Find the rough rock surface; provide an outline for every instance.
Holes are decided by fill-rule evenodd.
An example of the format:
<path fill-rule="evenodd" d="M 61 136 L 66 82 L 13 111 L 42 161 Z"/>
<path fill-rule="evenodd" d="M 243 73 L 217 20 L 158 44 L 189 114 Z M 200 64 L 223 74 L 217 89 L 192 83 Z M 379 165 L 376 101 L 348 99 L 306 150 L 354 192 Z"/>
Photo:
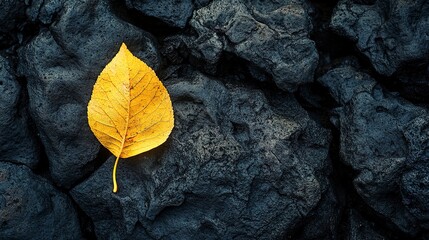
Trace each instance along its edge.
<path fill-rule="evenodd" d="M 0 2 L 0 21 L 1 25 L 0 32 L 0 47 L 6 46 L 10 45 L 17 36 L 17 32 L 18 26 L 25 18 L 24 5 L 24 1 L 8 0 L 4 0 Z"/>
<path fill-rule="evenodd" d="M 15 76 L 10 60 L 0 56 L 0 133 L 0 161 L 11 161 L 9 162 L 24 164 L 30 167 L 35 167 L 39 160 L 38 151 L 38 147 L 36 143 L 34 134 L 30 130 L 28 124 L 28 118 L 24 101 L 21 94 L 21 88 Z"/>
<path fill-rule="evenodd" d="M 301 229 L 296 230 L 296 233 L 292 239 L 302 240 L 307 239 L 327 239 L 336 239 L 339 231 L 341 211 L 342 207 L 335 192 L 332 187 L 328 189 L 320 201 L 318 206 L 311 212 L 310 212 L 302 222 L 303 226 Z"/>
<path fill-rule="evenodd" d="M 429 240 L 429 1 L 373 0 L 161 0 L 2 0 L 0 7 L 0 183 L 0 239 L 273 239 L 324 240 L 346 239 Z M 130 159 L 120 159 L 118 171 L 119 192 L 111 193 L 112 155 L 98 143 L 87 124 L 87 105 L 97 76 L 116 53 L 123 41 L 130 50 L 154 69 L 172 96 L 175 114 L 175 127 L 167 142 L 155 149 Z"/>
<path fill-rule="evenodd" d="M 369 58 L 373 66 L 380 74 L 387 75 L 392 75 L 404 64 L 412 62 L 415 64 L 416 62 L 428 64 L 429 46 L 429 1 L 425 0 L 408 1 L 396 0 L 373 0 L 369 1 L 341 0 L 334 11 L 331 22 L 332 28 L 340 34 L 353 40 L 360 51 Z"/>
<path fill-rule="evenodd" d="M 170 78 L 168 89 L 173 99 L 176 124 L 169 141 L 163 150 L 157 150 L 120 163 L 119 172 L 119 194 L 112 194 L 110 180 L 113 158 L 108 161 L 88 179 L 71 190 L 73 198 L 94 221 L 97 236 L 101 239 L 111 236 L 122 239 L 129 238 L 159 239 L 166 238 L 191 239 L 224 239 L 239 238 L 278 239 L 287 234 L 308 213 L 317 205 L 327 186 L 329 131 L 318 126 L 297 103 L 292 96 L 284 95 L 274 104 L 270 104 L 261 91 L 241 86 L 226 86 L 199 73 L 191 73 L 187 79 Z"/>
<path fill-rule="evenodd" d="M 307 6 L 304 1 L 269 1 L 269 5 L 265 1 L 215 0 L 208 5 L 195 11 L 189 25 L 197 32 L 198 37 L 173 37 L 172 42 L 184 42 L 193 57 L 210 65 L 216 64 L 226 51 L 253 63 L 249 67 L 249 71 L 263 70 L 271 75 L 277 86 L 284 90 L 293 91 L 301 84 L 312 81 L 314 72 L 318 61 L 318 54 L 313 41 L 309 39 L 309 34 L 312 28 Z"/>
<path fill-rule="evenodd" d="M 386 92 L 368 75 L 357 71 L 351 67 L 340 67 L 330 71 L 320 78 L 319 82 L 327 88 L 333 97 L 342 107 L 336 110 L 339 119 L 334 120 L 340 131 L 340 154 L 342 161 L 351 166 L 357 173 L 354 182 L 354 186 L 359 194 L 369 206 L 390 221 L 403 232 L 413 235 L 419 231 L 419 224 L 426 224 L 416 219 L 416 215 L 424 221 L 427 210 L 420 206 L 427 206 L 428 202 L 423 199 L 423 195 L 412 201 L 403 198 L 401 194 L 402 185 L 401 178 L 406 184 L 405 192 L 409 199 L 417 187 L 428 188 L 421 184 L 423 183 L 417 168 L 410 173 L 403 175 L 409 166 L 413 169 L 417 165 L 409 163 L 416 157 L 412 150 L 420 151 L 429 147 L 427 140 L 423 134 L 421 125 L 411 124 L 419 117 L 428 115 L 427 111 L 408 102 Z M 414 208 L 415 214 L 410 213 L 409 208 Z M 420 182 L 420 186 L 415 186 L 416 182 Z M 426 139 L 419 141 L 412 138 Z M 420 129 L 413 129 L 416 125 Z"/>
<path fill-rule="evenodd" d="M 43 24 L 51 24 L 55 18 L 63 8 L 64 2 L 67 0 L 33 0 L 29 6 L 27 7 L 26 12 L 28 19 L 33 22 L 39 22 Z"/>
<path fill-rule="evenodd" d="M 62 6 L 61 16 L 48 29 L 44 29 L 29 43 L 20 50 L 20 56 L 19 71 L 28 79 L 29 105 L 30 111 L 35 122 L 49 159 L 51 174 L 56 183 L 68 187 L 94 169 L 89 164 L 93 161 L 99 151 L 99 143 L 90 131 L 87 123 L 86 108 L 92 91 L 92 87 L 99 73 L 118 50 L 121 43 L 126 42 L 128 47 L 155 69 L 158 65 L 157 53 L 153 42 L 145 32 L 115 17 L 109 10 L 109 6 L 104 1 L 90 0 L 88 1 L 68 1 Z"/>
<path fill-rule="evenodd" d="M 57 190 L 46 180 L 32 173 L 30 169 L 22 165 L 0 162 L 0 235 L 2 239 L 80 239 L 81 233 L 77 215 L 70 199 L 64 194 Z"/>
<path fill-rule="evenodd" d="M 428 102 L 429 96 L 429 1 L 425 0 L 410 1 L 392 0 L 371 0 L 369 1 L 341 0 L 335 9 L 331 19 L 331 27 L 339 34 L 353 41 L 361 53 L 367 57 L 372 65 L 378 73 L 390 77 L 382 80 L 391 84 L 397 85 L 398 91 L 406 97 L 421 102 Z"/>
<path fill-rule="evenodd" d="M 136 0 L 126 0 L 126 3 L 129 8 L 133 8 L 139 11 L 143 14 L 149 16 L 158 18 L 170 25 L 176 27 L 184 28 L 192 15 L 194 9 L 193 0 L 168 0 L 158 1 Z"/>
<path fill-rule="evenodd" d="M 403 201 L 408 210 L 416 217 L 424 228 L 429 229 L 429 161 L 428 163 L 429 155 L 429 115 L 424 115 L 418 117 L 409 123 L 405 130 L 404 135 L 407 142 L 408 150 L 408 155 L 407 168 L 401 179 L 401 192 L 404 200 Z"/>

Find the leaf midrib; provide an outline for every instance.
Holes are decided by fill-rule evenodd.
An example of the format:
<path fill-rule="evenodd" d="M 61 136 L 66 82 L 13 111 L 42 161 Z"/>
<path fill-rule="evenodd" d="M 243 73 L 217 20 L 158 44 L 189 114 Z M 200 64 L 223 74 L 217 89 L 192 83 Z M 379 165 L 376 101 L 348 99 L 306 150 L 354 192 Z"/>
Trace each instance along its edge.
<path fill-rule="evenodd" d="M 121 157 L 124 147 L 127 136 L 128 130 L 129 121 L 130 117 L 131 96 L 131 80 L 129 74 L 130 76 L 130 70 L 128 62 L 128 59 L 127 59 L 125 54 L 124 53 L 126 67 L 127 71 L 126 70 L 127 76 L 127 80 L 128 88 L 127 86 L 128 92 L 128 96 L 127 100 L 128 100 L 127 112 L 127 116 L 125 120 L 125 129 L 121 145 L 120 151 L 118 157 Z"/>

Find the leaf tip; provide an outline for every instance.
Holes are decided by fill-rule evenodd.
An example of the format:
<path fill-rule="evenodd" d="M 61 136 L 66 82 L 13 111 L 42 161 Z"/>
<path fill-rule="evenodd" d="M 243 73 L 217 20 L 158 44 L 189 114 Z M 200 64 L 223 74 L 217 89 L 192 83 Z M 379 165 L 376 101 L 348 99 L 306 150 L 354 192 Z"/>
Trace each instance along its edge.
<path fill-rule="evenodd" d="M 128 50 L 128 49 L 125 43 L 123 41 L 120 48 L 120 50 Z"/>

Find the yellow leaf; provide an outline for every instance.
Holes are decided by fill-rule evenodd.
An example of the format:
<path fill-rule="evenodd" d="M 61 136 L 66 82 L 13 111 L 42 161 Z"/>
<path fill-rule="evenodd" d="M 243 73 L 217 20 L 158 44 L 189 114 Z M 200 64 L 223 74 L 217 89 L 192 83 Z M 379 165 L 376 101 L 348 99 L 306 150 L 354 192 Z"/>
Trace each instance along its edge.
<path fill-rule="evenodd" d="M 128 158 L 155 148 L 165 142 L 171 132 L 174 125 L 174 120 L 172 104 L 168 92 L 156 75 L 154 71 L 142 61 L 132 54 L 123 43 L 115 57 L 109 62 L 100 74 L 94 86 L 91 98 L 88 104 L 88 121 L 91 129 L 101 144 L 113 153 L 116 157 L 112 175 L 113 183 L 113 192 L 117 192 L 116 171 L 119 158 Z"/>

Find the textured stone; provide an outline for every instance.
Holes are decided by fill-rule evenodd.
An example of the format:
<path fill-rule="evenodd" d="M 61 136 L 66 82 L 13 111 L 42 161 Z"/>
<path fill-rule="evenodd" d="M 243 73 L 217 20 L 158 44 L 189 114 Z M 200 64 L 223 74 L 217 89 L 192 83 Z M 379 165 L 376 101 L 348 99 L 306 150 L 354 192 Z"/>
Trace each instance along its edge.
<path fill-rule="evenodd" d="M 18 25 L 23 22 L 25 15 L 25 11 L 24 13 L 25 7 L 23 0 L 2 0 L 0 3 L 0 48 L 6 47 L 10 45 L 17 39 L 18 30 Z"/>
<path fill-rule="evenodd" d="M 0 15 L 0 33 L 6 33 L 14 29 L 19 19 L 22 19 L 24 15 L 24 1 L 8 0 L 4 0 L 0 2 L 0 10 L 1 8 Z"/>
<path fill-rule="evenodd" d="M 139 11 L 145 15 L 150 16 L 161 19 L 161 20 L 170 25 L 176 27 L 184 28 L 192 15 L 194 9 L 193 0 L 168 0 L 158 1 L 136 0 L 126 0 L 126 3 L 129 8 L 133 8 Z"/>
<path fill-rule="evenodd" d="M 148 34 L 132 25 L 117 18 L 110 13 L 108 5 L 103 1 L 90 0 L 86 1 L 69 1 L 65 3 L 58 18 L 48 29 L 43 29 L 33 40 L 20 50 L 20 73 L 28 78 L 29 107 L 49 159 L 50 172 L 54 180 L 58 184 L 68 187 L 94 169 L 90 165 L 98 153 L 99 144 L 87 125 L 86 107 L 92 91 L 92 87 L 98 75 L 104 67 L 117 52 L 122 42 L 126 43 L 132 52 L 156 69 L 159 63 L 158 55 L 153 42 Z"/>
<path fill-rule="evenodd" d="M 312 81 L 314 72 L 318 61 L 318 54 L 313 41 L 309 39 L 309 34 L 312 28 L 307 5 L 301 1 L 267 1 L 215 0 L 206 6 L 194 11 L 190 24 L 198 36 L 180 36 L 173 38 L 172 42 L 183 41 L 189 50 L 185 51 L 198 61 L 203 62 L 210 66 L 218 63 L 224 53 L 231 53 L 251 63 L 249 68 L 253 70 L 255 66 L 270 74 L 279 88 L 293 92 L 300 84 Z"/>
<path fill-rule="evenodd" d="M 401 65 L 412 62 L 414 65 L 418 62 L 423 63 L 426 61 L 426 66 L 429 53 L 429 1 L 425 0 L 408 1 L 396 0 L 358 1 L 352 0 L 341 0 L 335 9 L 331 21 L 331 27 L 339 34 L 353 40 L 360 51 L 368 57 L 374 67 L 380 74 L 387 75 L 391 75 L 397 71 Z"/>
<path fill-rule="evenodd" d="M 35 137 L 29 128 L 28 119 L 27 108 L 21 92 L 21 87 L 17 81 L 10 61 L 6 58 L 0 56 L 0 134 L 0 161 L 11 161 L 9 162 L 24 164 L 30 167 L 35 167 L 39 160 L 38 151 L 38 147 L 36 143 Z"/>
<path fill-rule="evenodd" d="M 427 108 L 429 101 L 429 5 L 427 0 L 406 1 L 396 0 L 339 0 L 318 1 L 296 0 L 46 0 L 2 0 L 0 6 L 0 160 L 0 239 L 299 239 L 406 239 L 429 240 L 429 116 Z M 111 177 L 114 159 L 106 148 L 101 147 L 87 126 L 87 105 L 97 75 L 116 53 L 123 41 L 132 52 L 152 66 L 171 94 L 175 113 L 175 128 L 166 143 L 155 149 L 130 159 L 120 159 L 118 171 L 119 193 L 112 194 Z M 328 127 L 332 127 L 335 137 L 331 139 Z"/>
<path fill-rule="evenodd" d="M 26 166 L 0 162 L 0 235 L 2 239 L 81 239 L 81 233 L 79 224 L 75 210 L 69 198 L 65 195 L 56 189 L 44 179 L 33 174 Z"/>
<path fill-rule="evenodd" d="M 405 129 L 404 135 L 407 142 L 408 149 L 407 170 L 402 177 L 401 186 L 401 191 L 404 199 L 404 203 L 409 210 L 420 222 L 424 228 L 429 229 L 429 148 L 429 115 L 424 115 L 413 120 Z"/>
<path fill-rule="evenodd" d="M 53 22 L 53 18 L 63 9 L 65 0 L 33 0 L 26 10 L 26 14 L 29 20 L 36 22 L 38 21 L 44 24 L 50 24 Z"/>
<path fill-rule="evenodd" d="M 404 204 L 404 200 L 400 194 L 401 186 L 401 179 L 407 168 L 407 163 L 410 158 L 408 150 L 413 145 L 409 145 L 404 137 L 405 130 L 410 123 L 420 116 L 427 116 L 427 111 L 385 91 L 368 75 L 357 71 L 351 67 L 340 67 L 330 71 L 320 78 L 319 82 L 327 88 L 336 101 L 343 106 L 337 109 L 338 119 L 334 121 L 340 130 L 340 154 L 342 161 L 353 168 L 357 173 L 354 183 L 355 188 L 364 201 L 387 220 L 392 222 L 397 228 L 406 233 L 412 235 L 416 234 L 420 231 L 419 222 L 410 212 Z M 412 178 L 415 182 L 424 183 L 424 179 Z M 410 179 L 405 180 L 412 184 Z"/>
<path fill-rule="evenodd" d="M 303 222 L 303 226 L 291 239 L 303 240 L 312 239 L 324 240 L 335 239 L 337 238 L 342 208 L 339 201 L 337 197 L 334 189 L 331 188 L 326 191 L 318 205 L 313 211 L 308 214 Z"/>
<path fill-rule="evenodd" d="M 114 158 L 110 159 L 89 178 L 71 190 L 71 194 L 84 211 L 93 219 L 97 236 L 102 239 L 109 237 L 121 239 L 129 238 L 180 239 L 247 239 L 251 238 L 266 239 L 278 239 L 290 232 L 319 202 L 327 187 L 326 176 L 330 173 L 327 158 L 330 132 L 317 125 L 297 103 L 291 95 L 279 95 L 271 105 L 261 91 L 238 85 L 226 86 L 220 82 L 193 71 L 169 79 L 167 87 L 172 97 L 175 111 L 175 126 L 169 141 L 157 149 L 132 158 L 120 161 L 118 172 L 119 189 L 117 194 L 112 194 L 111 175 Z"/>

